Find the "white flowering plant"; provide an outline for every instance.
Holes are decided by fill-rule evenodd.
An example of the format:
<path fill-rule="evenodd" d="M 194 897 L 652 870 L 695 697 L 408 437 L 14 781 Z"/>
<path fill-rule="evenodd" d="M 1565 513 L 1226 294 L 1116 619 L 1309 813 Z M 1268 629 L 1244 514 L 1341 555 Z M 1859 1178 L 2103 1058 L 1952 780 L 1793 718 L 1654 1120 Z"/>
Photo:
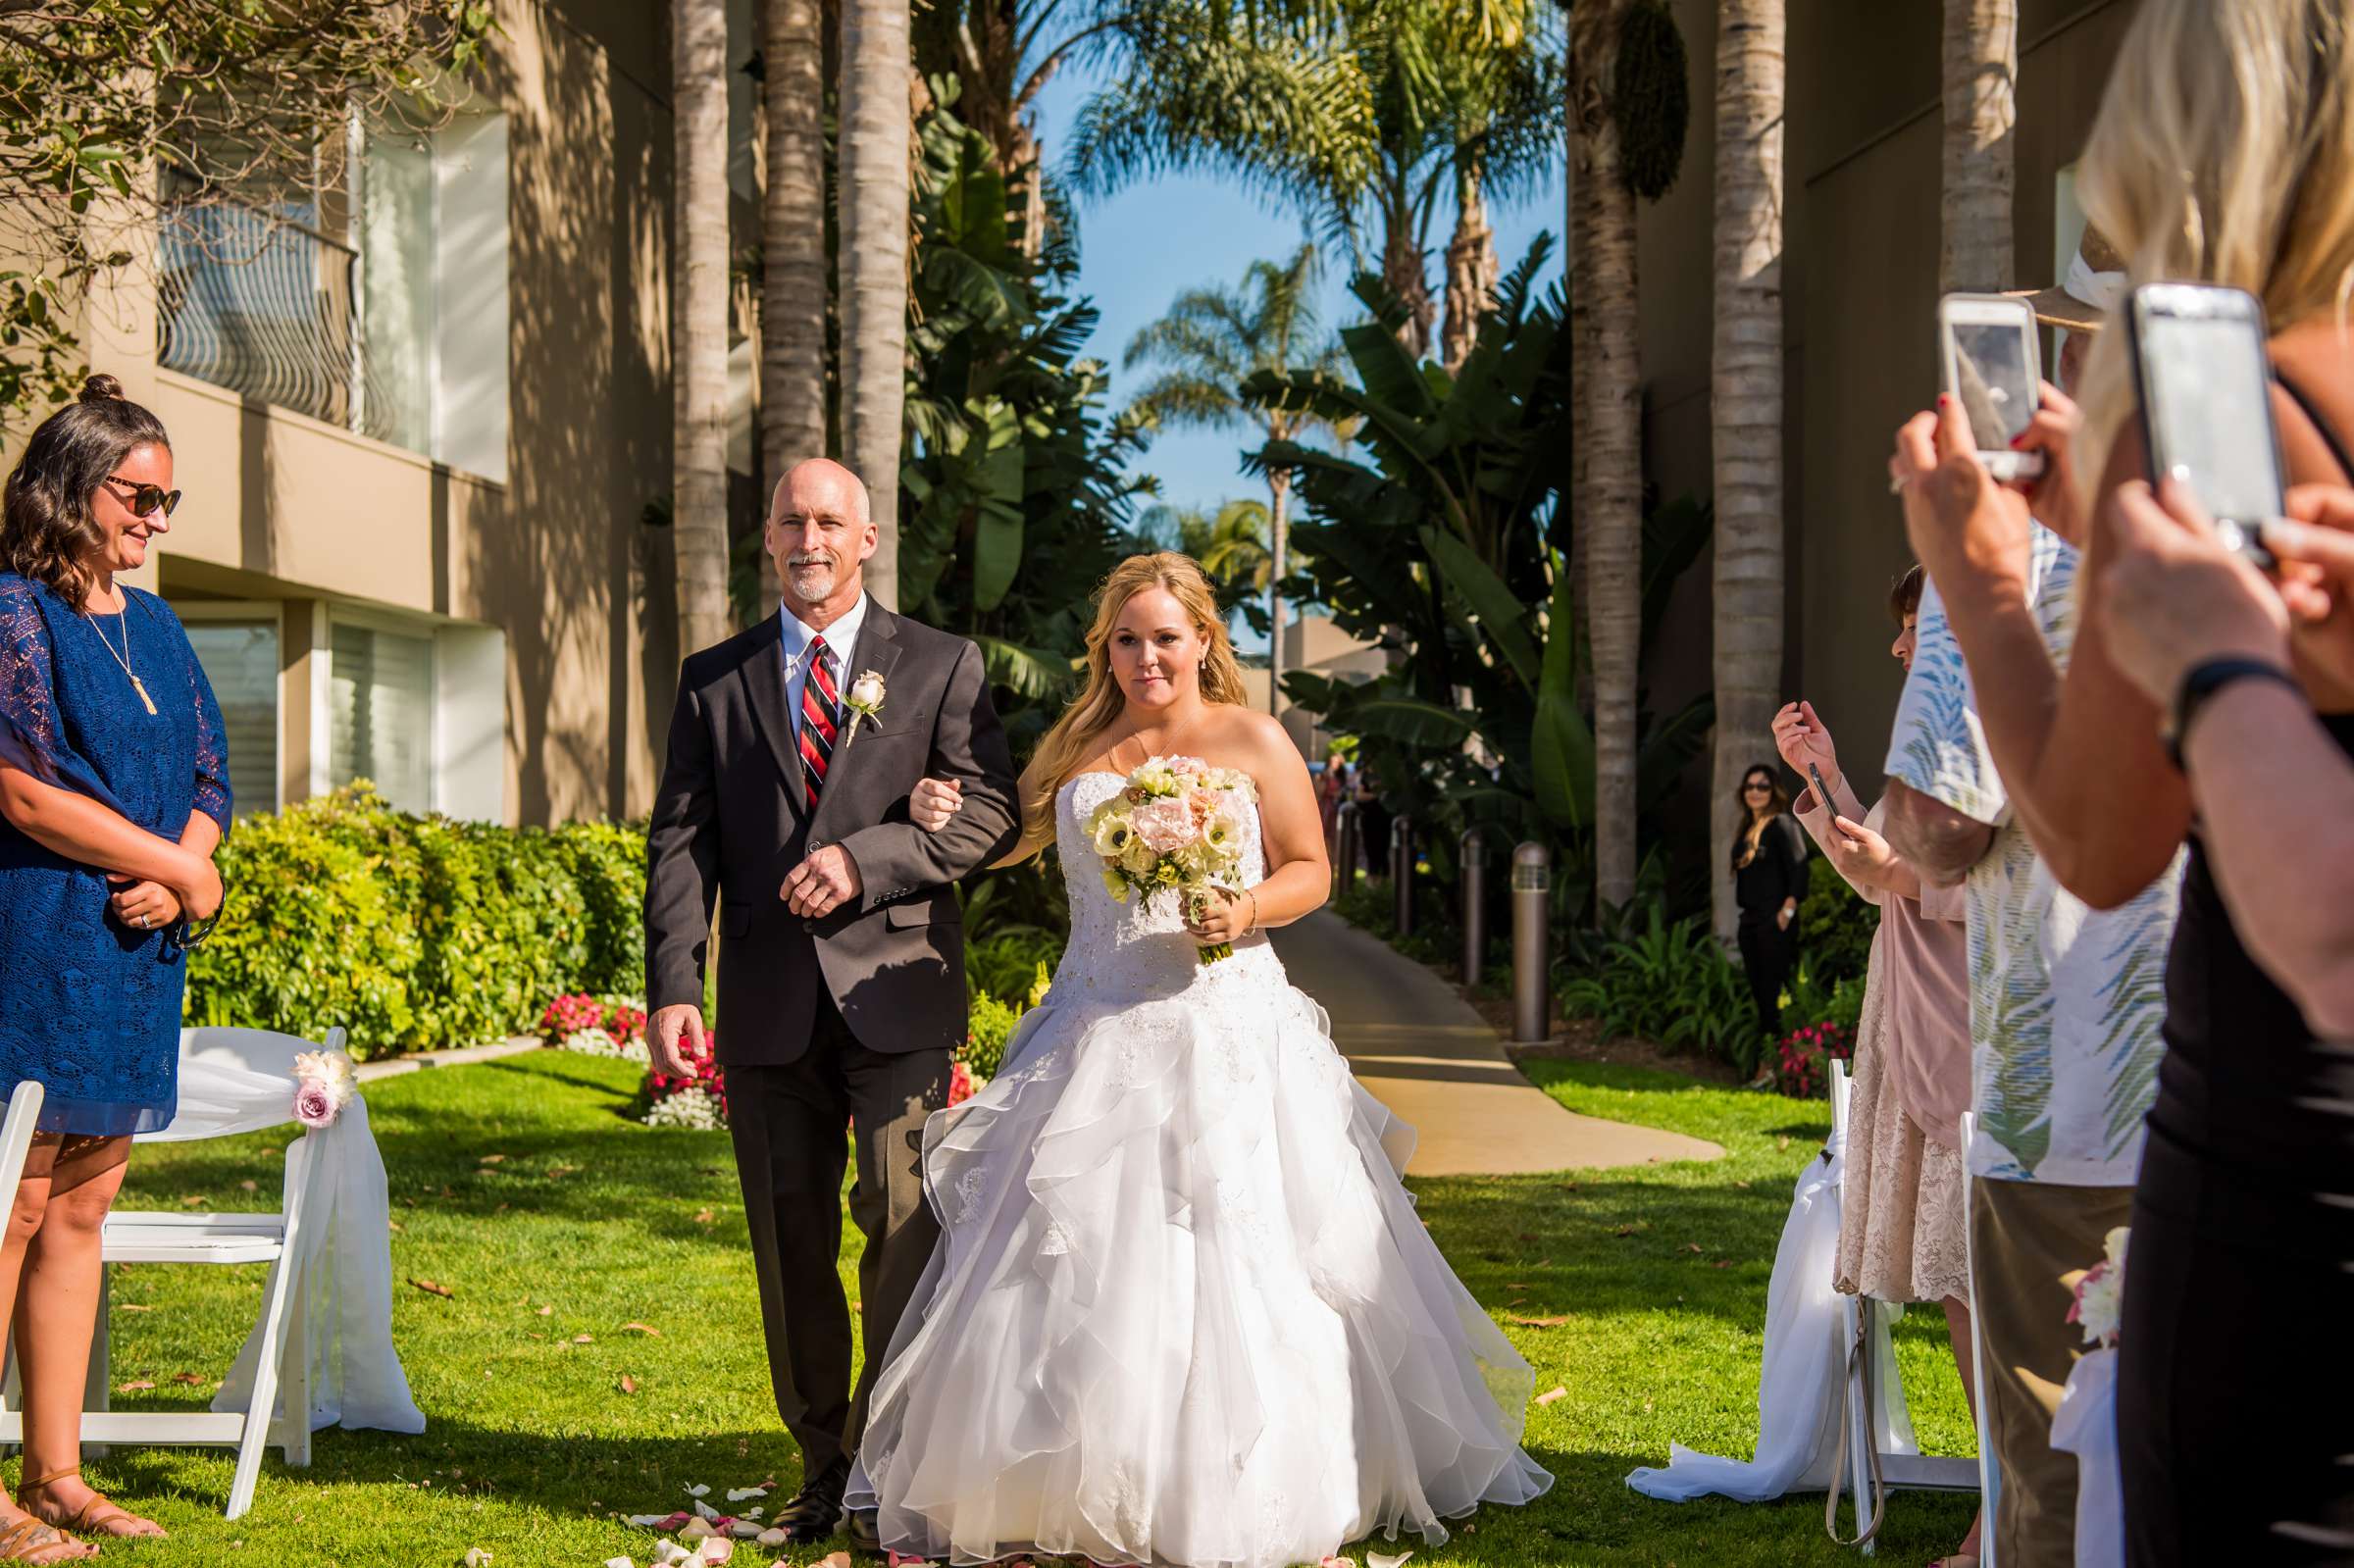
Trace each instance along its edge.
<path fill-rule="evenodd" d="M 1180 897 L 1194 919 L 1204 913 L 1212 888 L 1235 889 L 1240 879 L 1247 814 L 1255 804 L 1255 786 L 1248 775 L 1238 770 L 1212 767 L 1198 758 L 1153 756 L 1125 779 L 1123 788 L 1091 812 L 1084 830 L 1101 861 L 1101 875 L 1111 897 L 1124 903 L 1132 893 L 1148 898 L 1166 892 Z M 1200 960 L 1205 965 L 1233 955 L 1230 942 L 1202 947 Z"/>
<path fill-rule="evenodd" d="M 2085 1343 L 2114 1348 L 2119 1340 L 2129 1231 L 2126 1226 L 2112 1229 L 2105 1238 L 2104 1257 L 2089 1268 L 2063 1277 L 2062 1283 L 2071 1289 L 2073 1299 L 2065 1321 L 2080 1326 Z"/>

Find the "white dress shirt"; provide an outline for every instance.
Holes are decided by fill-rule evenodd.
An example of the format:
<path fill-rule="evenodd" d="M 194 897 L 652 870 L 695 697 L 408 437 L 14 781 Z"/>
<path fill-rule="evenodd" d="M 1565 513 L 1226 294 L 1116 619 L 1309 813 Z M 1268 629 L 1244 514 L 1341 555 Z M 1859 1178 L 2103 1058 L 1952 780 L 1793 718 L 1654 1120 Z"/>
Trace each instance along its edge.
<path fill-rule="evenodd" d="M 820 633 L 796 617 L 789 606 L 781 605 L 778 613 L 781 625 L 781 651 L 789 718 L 796 744 L 803 714 L 803 691 L 810 663 L 809 646 Z M 863 591 L 847 612 L 821 633 L 834 656 L 838 696 L 845 695 L 852 678 L 850 663 L 869 601 Z"/>

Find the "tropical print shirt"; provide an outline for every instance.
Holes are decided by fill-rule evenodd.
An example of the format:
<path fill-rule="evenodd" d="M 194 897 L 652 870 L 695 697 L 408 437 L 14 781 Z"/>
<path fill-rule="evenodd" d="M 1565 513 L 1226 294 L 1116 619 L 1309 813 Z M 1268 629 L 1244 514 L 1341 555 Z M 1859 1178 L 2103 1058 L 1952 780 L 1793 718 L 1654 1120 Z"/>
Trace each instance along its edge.
<path fill-rule="evenodd" d="M 1969 674 L 1933 582 L 1920 600 L 1916 656 L 1893 730 L 1885 772 L 1997 832 L 1968 879 L 1968 948 L 1975 1135 L 1968 1156 L 1974 1177 L 2086 1186 L 2128 1186 L 2134 1182 L 2163 1045 L 2164 967 L 2178 905 L 2183 857 L 2131 902 L 2115 911 L 2095 912 L 2058 885 L 2016 819 L 1985 737 Z M 2075 629 L 2077 552 L 2038 525 L 2031 545 L 2028 601 L 2054 661 L 2064 667 Z"/>

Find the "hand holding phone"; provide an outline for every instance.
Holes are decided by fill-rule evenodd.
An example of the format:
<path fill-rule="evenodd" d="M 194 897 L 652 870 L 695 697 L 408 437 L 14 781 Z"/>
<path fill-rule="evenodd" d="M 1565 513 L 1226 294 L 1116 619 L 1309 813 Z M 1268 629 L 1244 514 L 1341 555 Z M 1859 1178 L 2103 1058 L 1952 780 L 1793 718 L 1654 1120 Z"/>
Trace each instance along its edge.
<path fill-rule="evenodd" d="M 2268 572 L 2279 565 L 2260 537 L 2263 524 L 2283 514 L 2283 490 L 2278 442 L 2270 397 L 2272 379 L 2263 307 L 2255 297 L 2237 288 L 2163 281 L 2134 288 L 2128 304 L 2129 339 L 2140 397 L 2142 426 L 2153 481 L 2171 475 L 2185 484 L 2214 523 L 2224 543 Z"/>
<path fill-rule="evenodd" d="M 1961 407 L 1970 425 L 1978 460 L 1996 481 L 2006 482 L 2040 477 L 2045 462 L 2041 453 L 2016 451 L 2011 444 L 2027 430 L 2041 403 L 2040 353 L 2032 310 L 2024 300 L 2008 296 L 1956 293 L 1943 296 L 1938 307 L 1940 365 L 1944 392 Z"/>

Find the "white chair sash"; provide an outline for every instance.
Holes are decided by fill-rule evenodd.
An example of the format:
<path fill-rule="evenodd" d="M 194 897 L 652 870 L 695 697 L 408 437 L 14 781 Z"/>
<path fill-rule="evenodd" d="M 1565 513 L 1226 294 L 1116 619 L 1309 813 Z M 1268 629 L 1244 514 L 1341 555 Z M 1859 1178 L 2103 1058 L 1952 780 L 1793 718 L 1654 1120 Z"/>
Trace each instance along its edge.
<path fill-rule="evenodd" d="M 2124 1555 L 2121 1462 L 2116 1420 L 2116 1349 L 2099 1347 L 2082 1355 L 2069 1374 L 2051 1430 L 2051 1447 L 2075 1454 L 2078 1465 L 2075 1550 L 2075 1568 L 2124 1568 Z"/>
<path fill-rule="evenodd" d="M 416 1434 L 426 1430 L 392 1342 L 388 1189 L 384 1166 L 372 1135 L 365 1100 L 356 1094 L 332 1126 L 306 1133 L 312 1152 L 305 1217 L 286 1265 L 308 1286 L 292 1297 L 308 1303 L 306 1343 L 310 1360 L 311 1429 L 333 1425 Z M 200 1030 L 183 1037 L 177 1114 L 168 1128 L 140 1137 L 139 1142 L 184 1141 L 275 1128 L 293 1120 L 294 1080 L 285 1073 L 260 1071 L 229 1049 L 202 1049 Z M 250 1401 L 262 1329 L 256 1324 L 211 1403 L 216 1412 L 242 1411 Z"/>
<path fill-rule="evenodd" d="M 1761 1434 L 1754 1460 L 1745 1461 L 1704 1454 L 1674 1442 L 1666 1467 L 1639 1467 L 1625 1478 L 1629 1488 L 1657 1499 L 1678 1501 L 1714 1493 L 1742 1501 L 1765 1501 L 1792 1492 L 1834 1490 L 1843 1484 L 1838 1474 L 1838 1432 L 1845 1408 L 1844 1312 L 1833 1284 L 1837 1257 L 1845 1136 L 1836 1130 L 1821 1156 L 1810 1162 L 1797 1178 L 1791 1209 L 1778 1244 L 1769 1285 L 1759 1405 Z M 1888 1454 L 1918 1452 L 1888 1337 L 1891 1311 L 1873 1313 L 1872 1381 Z"/>

